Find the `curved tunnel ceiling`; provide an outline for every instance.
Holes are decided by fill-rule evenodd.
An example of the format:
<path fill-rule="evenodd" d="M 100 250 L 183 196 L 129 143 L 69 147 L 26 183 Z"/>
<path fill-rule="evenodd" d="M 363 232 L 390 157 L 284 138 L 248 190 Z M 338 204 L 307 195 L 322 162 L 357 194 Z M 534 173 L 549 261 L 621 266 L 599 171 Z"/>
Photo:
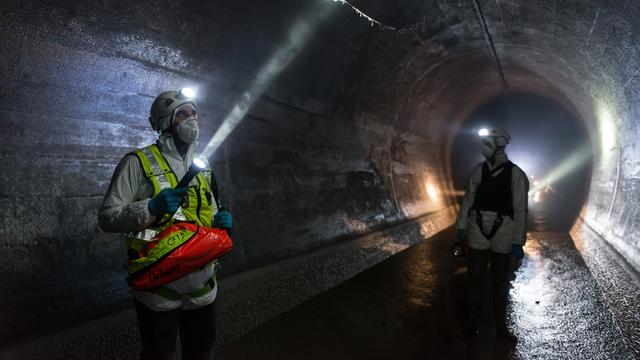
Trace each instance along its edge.
<path fill-rule="evenodd" d="M 374 113 L 396 124 L 396 133 L 408 132 L 418 134 L 444 150 L 441 164 L 445 169 L 450 165 L 452 140 L 462 121 L 480 105 L 508 91 L 537 94 L 553 98 L 582 120 L 590 135 L 595 164 L 589 200 L 583 211 L 584 219 L 607 239 L 638 269 L 638 231 L 624 212 L 619 206 L 636 208 L 637 200 L 636 186 L 640 172 L 638 156 L 637 96 L 640 85 L 636 78 L 638 67 L 637 47 L 638 29 L 634 21 L 640 9 L 633 1 L 605 2 L 536 1 L 532 2 L 480 1 L 481 18 L 473 1 L 455 2 L 436 1 L 433 9 L 425 15 L 419 31 L 400 35 L 390 32 L 378 32 L 370 41 L 366 54 L 371 69 L 367 74 L 360 108 L 366 113 Z M 507 85 L 502 80 L 492 50 L 493 46 Z M 622 234 L 631 235 L 632 241 L 623 240 Z M 484 36 L 484 23 L 490 38 Z M 614 227 L 618 231 L 605 231 Z"/>

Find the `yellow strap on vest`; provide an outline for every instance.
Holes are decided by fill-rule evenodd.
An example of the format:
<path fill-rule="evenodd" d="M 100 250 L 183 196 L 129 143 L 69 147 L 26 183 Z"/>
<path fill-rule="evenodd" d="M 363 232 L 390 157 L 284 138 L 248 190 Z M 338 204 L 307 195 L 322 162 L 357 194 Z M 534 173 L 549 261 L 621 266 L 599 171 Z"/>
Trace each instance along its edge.
<path fill-rule="evenodd" d="M 207 178 L 204 174 L 204 172 L 202 172 L 198 174 L 201 186 L 208 192 L 212 192 L 211 191 L 208 179 Z"/>
<path fill-rule="evenodd" d="M 176 177 L 171 168 L 162 154 L 156 144 L 153 144 L 148 147 L 153 155 L 156 161 L 163 173 L 165 178 L 169 183 L 169 185 L 173 188 L 179 183 Z"/>
<path fill-rule="evenodd" d="M 134 151 L 134 153 L 140 160 L 146 176 L 151 182 L 155 191 L 152 196 L 156 196 L 160 191 L 166 188 L 175 187 L 177 183 L 177 180 L 170 167 L 162 155 L 156 144 L 153 144 L 142 149 Z"/>
<path fill-rule="evenodd" d="M 133 152 L 139 159 L 141 163 L 146 177 L 151 181 L 154 190 L 154 194 L 159 193 L 161 189 L 157 180 L 156 175 L 150 161 L 147 156 L 143 150 L 137 150 Z"/>

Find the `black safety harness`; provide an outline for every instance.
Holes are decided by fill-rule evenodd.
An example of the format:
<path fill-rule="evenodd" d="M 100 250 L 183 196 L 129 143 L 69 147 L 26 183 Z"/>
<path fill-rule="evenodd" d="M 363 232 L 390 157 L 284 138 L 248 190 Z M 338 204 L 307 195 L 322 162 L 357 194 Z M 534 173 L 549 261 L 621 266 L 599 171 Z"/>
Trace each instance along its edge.
<path fill-rule="evenodd" d="M 503 217 L 506 216 L 513 218 L 513 199 L 511 186 L 512 170 L 515 165 L 510 160 L 505 163 L 500 165 L 490 171 L 488 162 L 484 163 L 482 169 L 482 179 L 480 184 L 476 190 L 476 194 L 473 205 L 469 211 L 476 210 L 476 222 L 482 234 L 489 240 L 493 238 L 504 221 Z M 496 212 L 497 216 L 489 233 L 484 233 L 481 211 L 489 211 Z"/>

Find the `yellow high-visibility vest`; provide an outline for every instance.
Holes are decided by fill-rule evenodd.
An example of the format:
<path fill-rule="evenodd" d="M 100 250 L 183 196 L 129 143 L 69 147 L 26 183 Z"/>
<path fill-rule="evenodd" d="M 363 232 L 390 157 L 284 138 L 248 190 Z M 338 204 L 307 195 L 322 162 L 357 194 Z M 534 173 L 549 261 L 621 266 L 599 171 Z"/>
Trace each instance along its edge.
<path fill-rule="evenodd" d="M 177 221 L 195 221 L 199 226 L 212 227 L 212 217 L 218 210 L 210 185 L 211 177 L 211 170 L 208 166 L 194 178 L 189 185 L 185 200 L 174 215 L 166 214 L 148 228 L 142 231 L 126 234 L 125 243 L 129 257 L 128 270 L 130 274 L 147 266 L 157 260 L 140 256 L 140 250 L 159 233 Z M 153 186 L 153 197 L 157 196 L 163 189 L 176 187 L 179 180 L 155 143 L 144 148 L 137 150 L 132 153 L 139 159 L 147 179 Z M 182 244 L 177 243 L 176 246 L 167 247 L 167 252 Z M 172 296 L 165 291 L 161 295 L 168 297 Z M 215 282 L 215 272 L 213 281 Z"/>

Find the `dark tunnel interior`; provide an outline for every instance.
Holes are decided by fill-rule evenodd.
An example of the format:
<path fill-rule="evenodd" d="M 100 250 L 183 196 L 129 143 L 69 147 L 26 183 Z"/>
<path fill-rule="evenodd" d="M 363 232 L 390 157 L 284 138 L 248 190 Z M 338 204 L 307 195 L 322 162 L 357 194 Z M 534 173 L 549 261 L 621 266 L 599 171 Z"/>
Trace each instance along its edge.
<path fill-rule="evenodd" d="M 512 144 L 508 145 L 506 150 L 510 160 L 522 168 L 530 178 L 530 189 L 537 189 L 530 194 L 528 228 L 532 231 L 548 231 L 567 232 L 571 229 L 587 200 L 592 170 L 592 159 L 589 136 L 582 120 L 558 103 L 551 99 L 540 96 L 527 94 L 513 94 L 491 100 L 478 108 L 465 120 L 453 143 L 452 171 L 454 187 L 461 192 L 465 190 L 471 169 L 483 160 L 478 134 L 480 129 L 492 126 L 508 129 L 512 137 Z M 575 151 L 583 151 L 587 153 L 582 162 L 575 164 L 565 164 Z M 564 176 L 555 176 L 561 166 L 576 166 Z M 539 182 L 548 179 L 549 183 L 542 187 L 538 187 Z"/>
<path fill-rule="evenodd" d="M 472 167 L 482 160 L 477 128 L 502 125 L 513 135 L 507 153 L 530 177 L 528 245 L 521 280 L 512 292 L 521 298 L 544 285 L 540 264 L 561 269 L 563 282 L 575 268 L 591 289 L 573 300 L 582 305 L 587 295 L 608 307 L 597 314 L 619 327 L 605 333 L 639 357 L 640 186 L 640 2 L 631 0 L 434 0 L 354 1 L 334 0 L 240 0 L 76 1 L 17 0 L 0 2 L 0 253 L 0 325 L 0 359 L 83 358 L 82 349 L 98 358 L 126 358 L 139 350 L 136 319 L 127 282 L 127 255 L 122 234 L 103 231 L 97 217 L 117 165 L 124 156 L 157 140 L 148 120 L 151 104 L 160 92 L 189 86 L 196 90 L 200 132 L 197 151 L 207 159 L 217 179 L 222 199 L 234 217 L 233 250 L 221 260 L 217 345 L 229 344 L 281 315 L 341 286 L 347 298 L 358 298 L 344 285 L 361 275 L 374 285 L 383 263 L 396 263 L 402 274 L 386 273 L 380 278 L 401 280 L 395 287 L 411 290 L 443 268 L 459 279 L 458 264 L 449 255 L 460 198 Z M 585 353 L 588 359 L 598 350 L 598 337 Z M 529 348 L 549 350 L 532 336 Z M 542 318 L 541 307 L 519 308 Z M 589 311 L 564 313 L 578 318 Z M 555 257 L 548 255 L 567 250 L 571 254 Z M 412 269 L 420 269 L 422 275 L 411 278 Z"/>

